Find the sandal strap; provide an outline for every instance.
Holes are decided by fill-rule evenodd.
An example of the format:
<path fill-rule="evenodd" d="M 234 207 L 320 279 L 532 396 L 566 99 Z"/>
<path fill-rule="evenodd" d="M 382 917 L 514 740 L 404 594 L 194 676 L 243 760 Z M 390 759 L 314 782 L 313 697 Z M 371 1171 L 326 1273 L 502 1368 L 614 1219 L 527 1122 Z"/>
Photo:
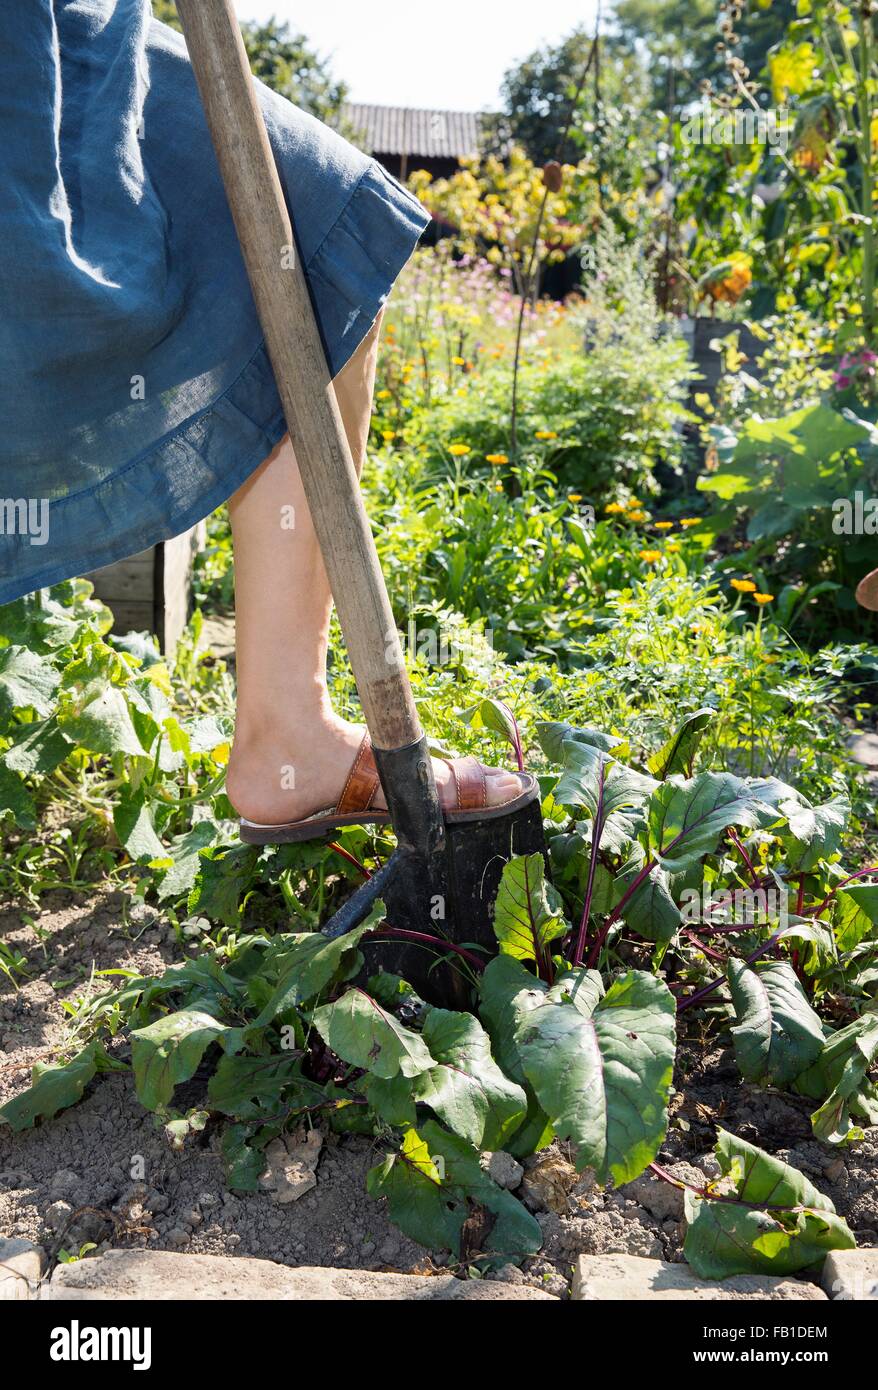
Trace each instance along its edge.
<path fill-rule="evenodd" d="M 380 781 L 372 752 L 370 736 L 365 732 L 359 750 L 336 808 L 336 815 L 346 815 L 366 811 L 370 808 L 380 785 Z"/>
<path fill-rule="evenodd" d="M 487 784 L 484 767 L 474 756 L 464 758 L 445 760 L 452 773 L 456 789 L 456 809 L 460 811 L 476 810 L 487 807 Z"/>

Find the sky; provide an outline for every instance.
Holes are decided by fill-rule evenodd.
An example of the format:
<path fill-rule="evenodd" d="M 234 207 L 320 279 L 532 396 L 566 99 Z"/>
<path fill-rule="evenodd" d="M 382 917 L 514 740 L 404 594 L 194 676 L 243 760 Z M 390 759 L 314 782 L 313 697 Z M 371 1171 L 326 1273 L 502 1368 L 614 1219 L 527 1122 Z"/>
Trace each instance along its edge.
<path fill-rule="evenodd" d="M 497 107 L 502 76 L 511 65 L 542 45 L 556 43 L 579 24 L 592 25 L 598 0 L 468 0 L 439 4 L 432 0 L 296 0 L 234 0 L 240 18 L 263 20 L 273 15 L 306 35 L 319 53 L 330 58 L 334 75 L 349 84 L 351 101 L 477 111 Z"/>

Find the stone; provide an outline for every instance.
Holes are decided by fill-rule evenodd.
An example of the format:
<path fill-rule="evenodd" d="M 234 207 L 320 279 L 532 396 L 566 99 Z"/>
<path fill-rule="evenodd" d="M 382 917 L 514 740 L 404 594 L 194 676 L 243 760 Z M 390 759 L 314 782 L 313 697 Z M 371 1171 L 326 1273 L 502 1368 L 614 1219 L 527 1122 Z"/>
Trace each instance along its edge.
<path fill-rule="evenodd" d="M 51 1204 L 46 1210 L 44 1215 L 47 1226 L 54 1232 L 58 1233 L 66 1226 L 67 1222 L 73 1211 L 73 1207 L 67 1202 L 59 1200 Z"/>
<path fill-rule="evenodd" d="M 30 1301 L 38 1298 L 41 1273 L 45 1258 L 43 1250 L 24 1239 L 8 1239 L 0 1237 L 0 1301 Z"/>
<path fill-rule="evenodd" d="M 821 1278 L 821 1286 L 827 1296 L 833 1300 L 865 1301 L 878 1299 L 878 1249 L 831 1251 L 824 1262 Z"/>
<path fill-rule="evenodd" d="M 433 1277 L 305 1267 L 291 1268 L 265 1260 L 151 1251 L 111 1250 L 102 1255 L 57 1267 L 49 1285 L 42 1290 L 45 1301 L 187 1300 L 368 1301 L 498 1301 L 521 1300 L 556 1301 L 551 1294 L 529 1286 L 481 1280 L 461 1281 L 447 1274 Z"/>
<path fill-rule="evenodd" d="M 624 1255 L 580 1256 L 576 1263 L 572 1292 L 572 1301 L 623 1301 L 628 1302 L 662 1300 L 714 1301 L 719 1300 L 824 1300 L 826 1295 L 814 1285 L 789 1279 L 752 1275 L 737 1275 L 721 1281 L 701 1279 L 686 1265 Z"/>
<path fill-rule="evenodd" d="M 619 1191 L 633 1200 L 660 1221 L 672 1220 L 678 1222 L 683 1219 L 685 1195 L 683 1190 L 668 1183 L 647 1170 L 632 1182 L 623 1186 Z M 678 1163 L 667 1166 L 666 1171 L 673 1177 L 697 1188 L 703 1188 L 705 1184 L 704 1173 L 686 1163 Z"/>
<path fill-rule="evenodd" d="M 57 1198 L 72 1198 L 80 1188 L 81 1182 L 80 1176 L 72 1170 L 62 1170 L 57 1170 L 52 1179 L 50 1186 L 50 1194 Z"/>
<path fill-rule="evenodd" d="M 294 1134 L 273 1140 L 267 1147 L 265 1153 L 267 1166 L 260 1179 L 261 1189 L 272 1194 L 276 1203 L 287 1204 L 298 1200 L 317 1186 L 317 1169 L 324 1137 L 320 1130 L 302 1127 Z"/>
<path fill-rule="evenodd" d="M 498 1151 L 484 1155 L 487 1160 L 486 1168 L 489 1175 L 500 1187 L 510 1190 L 516 1189 L 520 1184 L 524 1175 L 524 1168 L 513 1156 L 503 1151 Z"/>

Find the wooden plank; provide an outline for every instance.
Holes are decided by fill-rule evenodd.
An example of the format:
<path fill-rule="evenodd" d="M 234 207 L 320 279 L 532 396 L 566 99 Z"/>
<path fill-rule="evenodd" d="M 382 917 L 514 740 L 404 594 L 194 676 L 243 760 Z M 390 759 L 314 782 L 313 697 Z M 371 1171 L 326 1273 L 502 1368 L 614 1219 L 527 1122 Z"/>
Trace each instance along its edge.
<path fill-rule="evenodd" d="M 185 533 L 148 550 L 93 572 L 86 576 L 94 586 L 95 596 L 112 610 L 114 617 L 113 632 L 119 635 L 132 631 L 147 631 L 156 636 L 162 651 L 171 655 L 191 613 L 192 578 L 194 557 L 206 542 L 206 523 L 202 522 Z"/>

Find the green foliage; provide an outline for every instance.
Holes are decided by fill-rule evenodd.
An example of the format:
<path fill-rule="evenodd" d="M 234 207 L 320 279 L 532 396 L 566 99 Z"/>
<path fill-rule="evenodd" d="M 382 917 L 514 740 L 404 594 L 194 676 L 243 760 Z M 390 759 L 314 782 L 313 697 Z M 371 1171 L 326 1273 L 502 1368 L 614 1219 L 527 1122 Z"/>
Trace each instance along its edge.
<path fill-rule="evenodd" d="M 680 400 L 686 365 L 679 341 L 667 339 L 638 354 L 612 345 L 562 363 L 525 364 L 520 379 L 519 435 L 542 464 L 596 507 L 601 507 L 626 488 L 631 495 L 654 492 L 653 472 L 659 461 L 672 468 L 680 463 L 680 441 L 674 429 L 685 415 Z M 497 472 L 485 460 L 510 452 L 509 411 L 509 372 L 498 365 L 482 371 L 478 389 L 447 397 L 421 413 L 406 435 L 431 470 L 449 469 L 448 444 L 455 442 L 468 445 L 481 477 Z"/>
<path fill-rule="evenodd" d="M 302 34 L 295 33 L 289 25 L 273 18 L 264 23 L 245 21 L 240 27 L 253 74 L 268 86 L 300 107 L 324 121 L 336 123 L 347 94 L 347 87 L 333 78 L 324 59 L 317 54 Z M 153 13 L 157 19 L 177 29 L 181 28 L 173 0 L 152 0 Z"/>
<path fill-rule="evenodd" d="M 714 427 L 713 463 L 709 471 L 697 481 L 699 489 L 714 496 L 721 508 L 703 529 L 717 536 L 745 518 L 747 549 L 736 560 L 745 571 L 758 572 L 766 564 L 773 592 L 784 585 L 787 593 L 800 592 L 811 575 L 820 578 L 808 588 L 811 598 L 822 596 L 820 611 L 807 616 L 818 619 L 823 631 L 854 620 L 856 608 L 852 591 L 872 562 L 878 523 L 878 508 L 873 516 L 870 499 L 878 484 L 878 456 L 873 425 L 820 402 L 776 419 L 748 418 L 737 432 L 725 426 Z M 778 541 L 789 537 L 779 558 Z"/>
<path fill-rule="evenodd" d="M 855 1240 L 845 1222 L 836 1215 L 832 1203 L 797 1170 L 721 1129 L 716 1151 L 723 1175 L 731 1181 L 731 1194 L 706 1197 L 686 1192 L 686 1258 L 697 1273 L 706 1278 L 723 1278 L 733 1274 L 788 1275 L 816 1264 L 831 1250 L 855 1248 Z"/>

